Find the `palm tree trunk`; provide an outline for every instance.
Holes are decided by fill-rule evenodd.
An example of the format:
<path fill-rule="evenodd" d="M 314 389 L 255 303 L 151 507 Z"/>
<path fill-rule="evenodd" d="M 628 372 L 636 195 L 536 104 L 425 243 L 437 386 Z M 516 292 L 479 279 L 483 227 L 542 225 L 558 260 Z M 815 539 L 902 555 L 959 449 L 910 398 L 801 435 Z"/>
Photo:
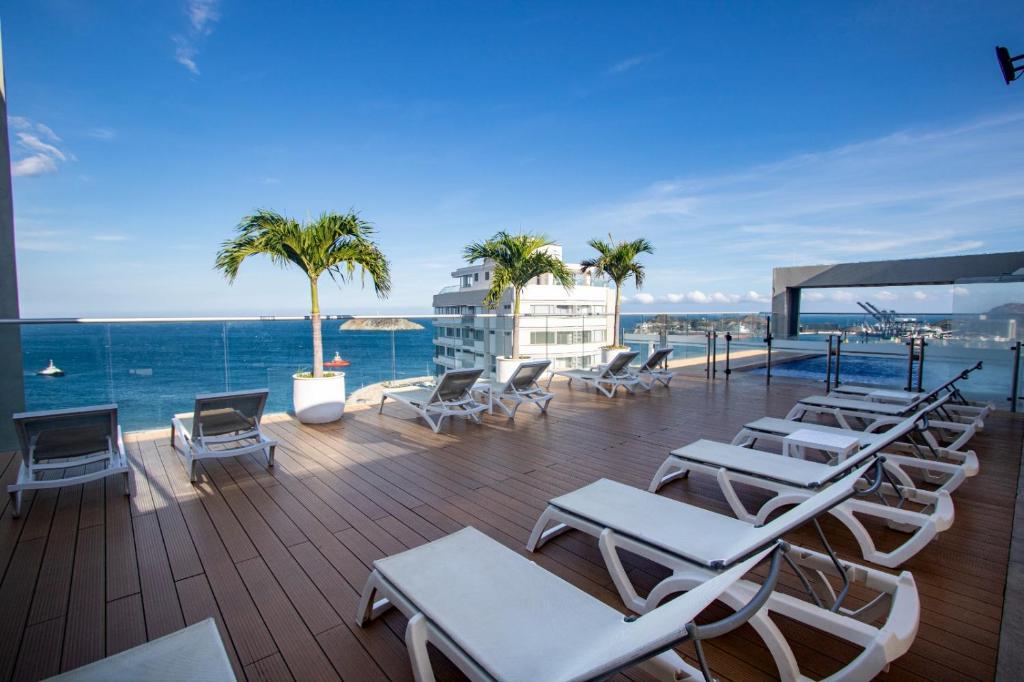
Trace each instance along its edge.
<path fill-rule="evenodd" d="M 620 313 L 621 291 L 621 287 L 617 284 L 616 289 L 614 308 L 613 346 L 619 346 L 620 344 L 619 336 L 620 332 Z"/>
<path fill-rule="evenodd" d="M 311 316 L 313 340 L 313 366 L 312 373 L 314 378 L 319 378 L 323 377 L 323 354 L 322 329 L 318 296 L 317 280 L 311 278 L 310 282 L 312 306 L 311 311 Z"/>
<path fill-rule="evenodd" d="M 512 343 L 512 359 L 519 359 L 519 327 L 520 305 L 520 290 L 514 289 L 513 316 Z"/>

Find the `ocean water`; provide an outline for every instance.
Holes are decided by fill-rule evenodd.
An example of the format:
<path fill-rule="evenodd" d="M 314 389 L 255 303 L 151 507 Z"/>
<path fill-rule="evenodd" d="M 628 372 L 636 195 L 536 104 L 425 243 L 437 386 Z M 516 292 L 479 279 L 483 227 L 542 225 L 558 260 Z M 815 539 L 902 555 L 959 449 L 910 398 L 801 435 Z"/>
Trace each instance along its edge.
<path fill-rule="evenodd" d="M 246 322 L 25 325 L 22 329 L 26 409 L 51 409 L 117 402 L 123 427 L 129 430 L 169 425 L 171 414 L 190 411 L 195 394 L 254 388 L 269 388 L 268 412 L 291 410 L 291 374 L 311 368 L 312 341 L 309 321 Z M 392 332 L 339 331 L 340 320 L 323 321 L 325 359 L 331 359 L 336 351 L 352 363 L 345 369 L 347 391 L 392 378 Z M 399 378 L 433 374 L 431 320 L 415 319 L 425 329 L 394 333 L 396 365 L 393 372 Z M 67 374 L 56 378 L 37 376 L 35 372 L 47 366 L 50 359 Z"/>

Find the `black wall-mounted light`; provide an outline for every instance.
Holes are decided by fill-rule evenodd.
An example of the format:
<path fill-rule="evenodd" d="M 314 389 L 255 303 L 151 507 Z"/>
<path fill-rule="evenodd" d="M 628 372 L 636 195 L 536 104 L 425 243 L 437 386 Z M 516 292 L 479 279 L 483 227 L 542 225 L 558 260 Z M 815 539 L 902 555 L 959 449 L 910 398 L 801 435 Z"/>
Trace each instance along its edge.
<path fill-rule="evenodd" d="M 1015 62 L 1024 60 L 1024 54 L 1013 57 L 1011 57 L 1008 49 L 998 45 L 995 49 L 998 62 L 1004 79 L 1007 85 L 1018 78 L 1024 70 L 1024 65 L 1019 66 L 1015 66 Z"/>

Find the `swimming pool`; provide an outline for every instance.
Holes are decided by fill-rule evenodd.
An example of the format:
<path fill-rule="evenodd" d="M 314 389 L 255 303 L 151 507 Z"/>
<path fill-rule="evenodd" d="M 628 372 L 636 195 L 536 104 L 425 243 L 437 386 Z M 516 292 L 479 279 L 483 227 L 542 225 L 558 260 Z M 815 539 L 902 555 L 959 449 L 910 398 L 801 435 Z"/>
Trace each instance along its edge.
<path fill-rule="evenodd" d="M 905 358 L 865 355 L 843 354 L 840 363 L 840 382 L 873 385 L 903 389 L 907 380 L 907 362 Z M 998 408 L 1005 408 L 1009 389 L 1010 367 L 986 360 L 984 369 L 972 373 L 968 381 L 962 382 L 961 389 L 972 399 L 993 401 Z M 827 358 L 823 355 L 788 362 L 772 364 L 772 377 L 790 377 L 818 381 L 824 385 Z M 970 365 L 969 360 L 925 357 L 923 384 L 925 390 L 942 383 Z M 763 376 L 766 370 L 762 368 L 750 371 Z M 913 371 L 916 386 L 917 363 Z"/>

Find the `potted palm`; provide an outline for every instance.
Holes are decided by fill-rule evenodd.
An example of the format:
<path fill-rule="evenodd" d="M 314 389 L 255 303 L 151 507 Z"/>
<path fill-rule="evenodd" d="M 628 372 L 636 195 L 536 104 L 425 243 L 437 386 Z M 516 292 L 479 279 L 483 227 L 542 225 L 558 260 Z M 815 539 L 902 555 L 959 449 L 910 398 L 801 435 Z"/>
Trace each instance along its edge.
<path fill-rule="evenodd" d="M 558 256 L 549 252 L 546 248 L 554 243 L 545 236 L 526 233 L 512 234 L 501 230 L 487 241 L 469 244 L 463 253 L 468 263 L 490 260 L 495 265 L 490 287 L 484 299 L 484 304 L 492 309 L 499 306 L 509 288 L 512 292 L 512 347 L 510 356 L 497 358 L 498 381 L 506 381 L 521 361 L 527 358 L 520 355 L 520 317 L 522 292 L 532 280 L 542 275 L 550 274 L 554 280 L 568 291 L 575 285 L 573 273 Z"/>
<path fill-rule="evenodd" d="M 592 239 L 587 243 L 599 253 L 596 257 L 585 259 L 581 262 L 581 273 L 603 273 L 615 284 L 614 325 L 611 344 L 602 348 L 603 362 L 608 363 L 621 352 L 628 351 L 629 347 L 621 343 L 620 336 L 621 327 L 620 322 L 621 290 L 624 283 L 632 278 L 637 289 L 642 288 L 645 276 L 644 266 L 636 259 L 641 253 L 653 254 L 654 248 L 648 240 L 642 238 L 631 241 L 615 242 L 609 234 L 609 241 Z"/>
<path fill-rule="evenodd" d="M 324 213 L 315 221 L 302 223 L 267 210 L 258 210 L 253 215 L 245 217 L 237 227 L 237 236 L 222 243 L 215 265 L 233 284 L 243 261 L 251 256 L 262 255 L 269 257 L 272 263 L 282 266 L 295 265 L 309 278 L 313 351 L 312 371 L 293 374 L 293 405 L 296 416 L 304 423 L 325 423 L 337 420 L 343 415 L 345 404 L 344 372 L 324 372 L 322 335 L 318 289 L 319 278 L 326 273 L 337 282 L 350 282 L 358 268 L 364 277 L 369 275 L 378 296 L 383 298 L 388 295 L 391 285 L 388 260 L 371 239 L 374 228 L 352 211 L 346 214 Z"/>

